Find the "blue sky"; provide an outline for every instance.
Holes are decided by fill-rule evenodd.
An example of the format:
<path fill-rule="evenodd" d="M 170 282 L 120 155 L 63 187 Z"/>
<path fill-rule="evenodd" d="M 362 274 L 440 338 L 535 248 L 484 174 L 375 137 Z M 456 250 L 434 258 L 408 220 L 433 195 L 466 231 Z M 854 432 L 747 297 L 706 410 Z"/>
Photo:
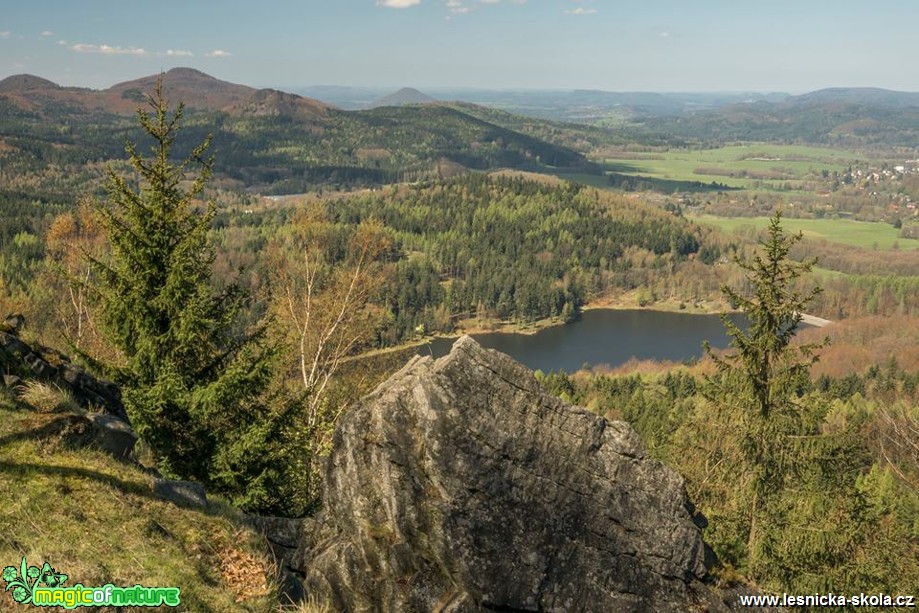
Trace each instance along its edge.
<path fill-rule="evenodd" d="M 870 86 L 919 92 L 919 39 L 915 31 L 919 16 L 917 0 L 755 0 L 260 0 L 4 0 L 0 18 L 0 78 L 27 71 L 63 84 L 100 88 L 177 66 L 191 66 L 223 79 L 255 86 L 288 86 L 327 85 L 562 89 L 585 88 L 621 91 L 785 91 L 796 93 L 832 86 Z"/>

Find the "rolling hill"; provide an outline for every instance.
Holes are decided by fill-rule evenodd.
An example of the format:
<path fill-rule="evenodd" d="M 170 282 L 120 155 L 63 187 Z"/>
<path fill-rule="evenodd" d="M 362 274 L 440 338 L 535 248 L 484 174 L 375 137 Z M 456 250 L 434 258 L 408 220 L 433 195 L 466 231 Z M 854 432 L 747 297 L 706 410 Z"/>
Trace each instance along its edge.
<path fill-rule="evenodd" d="M 767 100 L 729 105 L 716 109 L 677 116 L 634 119 L 630 125 L 635 134 L 662 134 L 672 138 L 703 142 L 753 141 L 799 143 L 846 146 L 901 146 L 914 147 L 919 140 L 919 93 L 900 92 L 870 88 L 831 88 L 778 100 Z"/>
<path fill-rule="evenodd" d="M 586 172 L 600 172 L 581 155 L 569 147 L 540 138 L 538 129 L 517 130 L 512 121 L 490 122 L 486 113 L 436 103 L 416 104 L 429 99 L 419 92 L 402 90 L 388 100 L 409 104 L 346 112 L 314 99 L 270 89 L 258 89 L 226 82 L 189 68 L 175 68 L 162 75 L 164 95 L 174 104 L 183 101 L 187 107 L 184 127 L 177 143 L 177 154 L 186 153 L 210 134 L 217 163 L 215 170 L 224 187 L 272 193 L 296 193 L 324 186 L 355 187 L 433 178 L 466 170 L 507 169 L 535 171 L 563 168 Z M 0 195 L 12 193 L 14 201 L 57 201 L 66 194 L 74 201 L 86 190 L 100 191 L 101 162 L 122 159 L 125 139 L 136 141 L 141 138 L 134 113 L 156 85 L 158 74 L 127 81 L 102 90 L 62 87 L 38 76 L 18 75 L 0 81 L 0 156 L 11 173 L 0 186 Z M 16 176 L 42 176 L 49 179 L 52 171 L 55 179 L 20 186 Z"/>

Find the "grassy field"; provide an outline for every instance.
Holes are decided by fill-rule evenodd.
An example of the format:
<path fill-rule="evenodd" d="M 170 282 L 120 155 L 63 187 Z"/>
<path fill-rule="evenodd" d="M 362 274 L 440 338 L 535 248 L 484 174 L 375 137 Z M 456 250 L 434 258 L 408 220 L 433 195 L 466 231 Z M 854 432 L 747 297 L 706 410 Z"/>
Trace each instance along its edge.
<path fill-rule="evenodd" d="M 893 249 L 895 244 L 901 250 L 912 250 L 919 249 L 919 240 L 898 237 L 899 231 L 889 224 L 882 222 L 865 222 L 842 219 L 798 219 L 783 217 L 782 226 L 787 231 L 796 233 L 800 231 L 806 239 L 825 240 L 846 245 L 868 249 L 889 250 Z M 698 222 L 717 227 L 724 232 L 731 233 L 744 226 L 765 229 L 769 222 L 769 217 L 739 218 L 728 218 L 704 215 L 692 218 Z"/>
<path fill-rule="evenodd" d="M 263 537 L 247 526 L 241 514 L 213 496 L 208 510 L 182 508 L 152 495 L 152 477 L 135 466 L 121 462 L 99 451 L 73 447 L 66 442 L 78 434 L 81 410 L 56 387 L 38 385 L 20 399 L 6 389 L 0 389 L 0 500 L 6 500 L 0 508 L 0 567 L 19 564 L 24 555 L 30 565 L 50 564 L 56 571 L 70 575 L 66 584 L 134 586 L 180 587 L 181 611 L 270 613 L 278 610 L 274 564 Z M 11 591 L 0 591 L 0 611 L 26 610 L 13 602 Z M 141 608 L 127 607 L 124 611 L 135 611 Z"/>
<path fill-rule="evenodd" d="M 678 150 L 645 155 L 636 159 L 633 153 L 628 160 L 608 157 L 601 161 L 606 171 L 618 174 L 674 182 L 698 182 L 709 184 L 713 182 L 734 188 L 772 190 L 789 188 L 793 191 L 801 188 L 804 181 L 821 179 L 821 173 L 841 172 L 856 160 L 865 158 L 864 154 L 844 150 L 792 145 L 750 144 L 702 150 Z"/>

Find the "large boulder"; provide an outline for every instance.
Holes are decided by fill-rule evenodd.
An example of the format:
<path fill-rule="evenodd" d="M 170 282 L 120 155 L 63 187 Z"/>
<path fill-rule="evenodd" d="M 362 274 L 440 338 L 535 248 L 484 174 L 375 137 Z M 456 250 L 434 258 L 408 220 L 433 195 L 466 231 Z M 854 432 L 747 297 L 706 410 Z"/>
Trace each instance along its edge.
<path fill-rule="evenodd" d="M 652 611 L 727 610 L 723 600 L 705 584 L 707 550 L 679 474 L 649 457 L 635 432 L 626 423 L 609 421 L 542 392 L 530 371 L 503 354 L 484 349 L 465 336 L 443 358 L 417 357 L 347 413 L 336 431 L 325 483 L 324 510 L 308 540 L 305 584 L 307 593 L 346 611 Z"/>

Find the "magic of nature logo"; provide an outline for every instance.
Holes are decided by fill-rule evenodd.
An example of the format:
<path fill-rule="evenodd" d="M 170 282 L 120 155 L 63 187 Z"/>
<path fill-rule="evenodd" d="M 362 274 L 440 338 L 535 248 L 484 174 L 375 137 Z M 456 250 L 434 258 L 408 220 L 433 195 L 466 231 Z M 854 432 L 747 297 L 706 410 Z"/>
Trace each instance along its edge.
<path fill-rule="evenodd" d="M 2 579 L 6 584 L 5 591 L 10 592 L 13 600 L 19 604 L 37 606 L 55 606 L 73 609 L 80 607 L 119 606 L 178 606 L 180 602 L 180 589 L 176 587 L 147 587 L 140 585 L 121 587 L 108 584 L 98 587 L 85 586 L 78 583 L 71 587 L 65 587 L 69 575 L 58 572 L 46 562 L 42 567 L 28 565 L 27 560 L 23 557 L 19 566 L 7 566 L 2 571 Z"/>

